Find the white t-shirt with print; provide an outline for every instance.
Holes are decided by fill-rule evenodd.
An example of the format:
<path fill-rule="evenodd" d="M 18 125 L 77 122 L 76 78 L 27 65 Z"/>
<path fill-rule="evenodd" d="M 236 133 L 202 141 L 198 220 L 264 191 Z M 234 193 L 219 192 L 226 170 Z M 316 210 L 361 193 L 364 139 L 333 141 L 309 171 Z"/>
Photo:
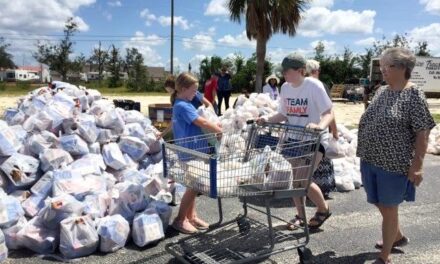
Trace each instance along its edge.
<path fill-rule="evenodd" d="M 278 112 L 285 116 L 287 119 L 289 124 L 304 127 L 311 123 L 319 124 L 323 113 L 332 108 L 332 103 L 326 92 L 322 82 L 312 77 L 306 77 L 301 85 L 297 87 L 293 87 L 290 83 L 284 83 L 281 88 Z M 327 128 L 321 137 L 321 143 L 327 150 L 329 134 Z"/>

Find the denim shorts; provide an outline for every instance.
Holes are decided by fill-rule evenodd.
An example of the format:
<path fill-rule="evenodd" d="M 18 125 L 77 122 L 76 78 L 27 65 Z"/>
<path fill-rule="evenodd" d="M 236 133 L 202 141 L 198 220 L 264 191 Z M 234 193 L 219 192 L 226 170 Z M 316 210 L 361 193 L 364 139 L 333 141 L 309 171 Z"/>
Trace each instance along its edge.
<path fill-rule="evenodd" d="M 407 175 L 386 171 L 379 167 L 370 164 L 362 160 L 360 166 L 363 185 L 367 195 L 367 202 L 384 206 L 396 206 L 405 201 L 415 201 L 415 187 L 413 183 L 409 181 Z"/>

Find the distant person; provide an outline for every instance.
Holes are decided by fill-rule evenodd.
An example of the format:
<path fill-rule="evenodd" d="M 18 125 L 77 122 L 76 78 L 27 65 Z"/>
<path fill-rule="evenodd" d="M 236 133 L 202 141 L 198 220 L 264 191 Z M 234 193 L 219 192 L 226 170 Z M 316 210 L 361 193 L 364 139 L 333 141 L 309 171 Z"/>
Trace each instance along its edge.
<path fill-rule="evenodd" d="M 204 96 L 206 100 L 208 100 L 213 106 L 214 110 L 218 115 L 218 107 L 216 101 L 217 92 L 218 88 L 218 75 L 214 73 L 212 73 L 210 79 L 206 81 L 204 88 Z"/>
<path fill-rule="evenodd" d="M 242 95 L 246 98 L 249 98 L 250 96 L 250 94 L 248 90 L 247 89 L 243 89 L 241 95 Z M 233 106 L 234 110 L 236 108 L 239 97 L 239 95 L 235 100 Z"/>
<path fill-rule="evenodd" d="M 399 205 L 404 201 L 415 202 L 416 186 L 419 186 L 423 179 L 423 162 L 427 147 L 430 131 L 436 125 L 431 114 L 423 91 L 409 81 L 411 74 L 416 62 L 416 58 L 412 52 L 403 48 L 389 48 L 384 51 L 380 58 L 380 69 L 384 79 L 389 84 L 379 88 L 360 120 L 358 134 L 357 156 L 361 159 L 360 166 L 363 184 L 367 197 L 367 202 L 375 205 L 380 212 L 382 219 L 382 241 L 377 242 L 375 247 L 382 250 L 374 263 L 391 263 L 390 256 L 392 248 L 404 246 L 410 241 L 403 234 L 399 224 Z"/>
<path fill-rule="evenodd" d="M 263 93 L 268 94 L 272 100 L 277 100 L 279 97 L 279 88 L 278 90 L 279 79 L 274 73 L 266 78 L 266 85 L 263 86 Z"/>
<path fill-rule="evenodd" d="M 312 177 L 313 182 L 317 184 L 321 190 L 325 198 L 328 198 L 330 192 L 335 190 L 336 186 L 335 180 L 334 167 L 332 160 L 325 156 L 324 156 L 318 166 Z M 319 80 L 319 76 L 321 71 L 319 62 L 315 60 L 307 60 L 306 67 L 306 76 Z M 329 125 L 329 130 L 333 137 L 333 138 L 338 139 L 338 133 L 335 118 Z M 326 90 L 327 95 L 331 100 L 330 92 L 328 88 L 325 84 L 321 82 Z"/>
<path fill-rule="evenodd" d="M 231 76 L 226 66 L 223 66 L 221 69 L 220 75 L 218 79 L 218 89 L 217 93 L 218 101 L 218 115 L 221 116 L 221 109 L 223 98 L 225 101 L 225 110 L 229 108 L 229 100 L 231 95 L 232 89 L 231 82 L 230 84 Z"/>
<path fill-rule="evenodd" d="M 377 80 L 373 83 L 375 84 L 371 84 L 364 87 L 363 101 L 364 105 L 364 109 L 366 110 L 369 104 L 369 100 L 371 96 L 374 92 L 378 90 L 381 85 L 381 81 L 379 80 Z"/>

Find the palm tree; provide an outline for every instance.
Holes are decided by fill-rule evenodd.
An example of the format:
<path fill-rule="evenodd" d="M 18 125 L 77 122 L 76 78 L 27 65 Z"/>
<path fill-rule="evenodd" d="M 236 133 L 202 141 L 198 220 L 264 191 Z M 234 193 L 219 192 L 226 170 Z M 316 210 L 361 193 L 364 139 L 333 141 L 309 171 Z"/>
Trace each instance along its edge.
<path fill-rule="evenodd" d="M 296 29 L 301 18 L 301 14 L 309 0 L 229 0 L 228 6 L 230 13 L 230 20 L 240 23 L 243 14 L 246 19 L 246 32 L 248 40 L 255 39 L 257 44 L 256 48 L 257 60 L 256 82 L 255 91 L 262 92 L 262 84 L 265 58 L 266 54 L 266 45 L 272 34 L 280 32 L 293 36 L 296 34 Z"/>

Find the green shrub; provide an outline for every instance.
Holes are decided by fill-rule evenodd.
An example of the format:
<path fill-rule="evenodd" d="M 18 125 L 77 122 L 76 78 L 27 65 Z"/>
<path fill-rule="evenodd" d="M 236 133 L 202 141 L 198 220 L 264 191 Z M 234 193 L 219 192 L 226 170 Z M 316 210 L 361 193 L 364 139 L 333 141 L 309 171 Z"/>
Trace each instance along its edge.
<path fill-rule="evenodd" d="M 16 84 L 17 89 L 20 90 L 30 90 L 31 88 L 31 82 L 29 81 L 17 81 Z"/>

